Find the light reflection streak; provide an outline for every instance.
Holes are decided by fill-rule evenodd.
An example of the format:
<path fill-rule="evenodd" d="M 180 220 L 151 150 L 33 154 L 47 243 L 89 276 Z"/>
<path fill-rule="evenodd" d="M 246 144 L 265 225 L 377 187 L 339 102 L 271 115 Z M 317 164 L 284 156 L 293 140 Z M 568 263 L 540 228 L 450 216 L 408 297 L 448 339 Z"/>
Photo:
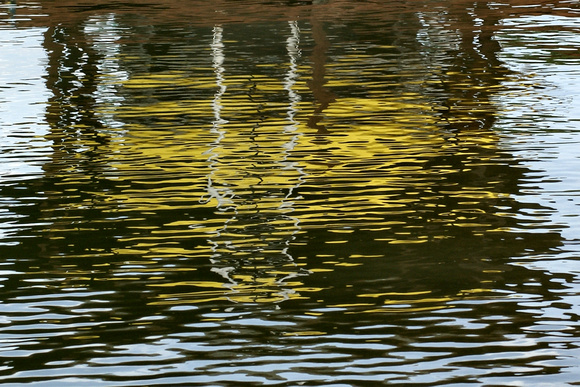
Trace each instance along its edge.
<path fill-rule="evenodd" d="M 120 62 L 121 48 L 119 41 L 122 37 L 119 32 L 121 28 L 114 13 L 108 14 L 96 15 L 87 21 L 84 30 L 85 34 L 93 40 L 93 46 L 102 56 L 97 65 L 99 72 L 100 79 L 96 87 L 96 91 L 95 100 L 99 109 L 98 113 L 102 122 L 110 128 L 119 128 L 125 125 L 124 123 L 115 119 L 115 109 L 121 106 L 125 103 L 125 98 L 118 92 L 119 86 L 129 79 L 129 75 L 127 71 L 123 69 Z"/>
<path fill-rule="evenodd" d="M 211 45 L 213 65 L 216 80 L 217 90 L 212 101 L 212 108 L 214 116 L 213 126 L 210 130 L 212 134 L 216 135 L 216 139 L 213 141 L 212 146 L 205 154 L 209 154 L 207 161 L 211 172 L 207 175 L 208 183 L 207 187 L 208 199 L 202 198 L 201 201 L 205 203 L 209 202 L 212 198 L 217 200 L 218 203 L 217 208 L 223 210 L 227 209 L 233 203 L 230 196 L 234 195 L 230 189 L 219 189 L 215 187 L 212 177 L 215 173 L 218 167 L 219 161 L 219 155 L 218 150 L 222 141 L 225 137 L 226 131 L 221 127 L 228 122 L 220 116 L 222 108 L 221 100 L 226 91 L 227 87 L 224 83 L 224 75 L 225 69 L 223 65 L 225 57 L 224 53 L 223 34 L 223 28 L 220 26 L 215 26 L 213 30 L 213 40 Z"/>
<path fill-rule="evenodd" d="M 234 216 L 224 222 L 223 228 L 215 230 L 215 239 L 219 238 L 224 233 L 225 233 L 229 223 L 235 219 L 237 211 L 232 200 L 233 192 L 227 188 L 217 188 L 212 178 L 216 173 L 219 166 L 219 150 L 221 143 L 226 138 L 226 131 L 222 126 L 229 122 L 221 117 L 222 106 L 221 100 L 228 87 L 224 84 L 224 75 L 225 69 L 223 65 L 225 59 L 223 37 L 223 27 L 217 24 L 213 29 L 213 39 L 211 45 L 213 67 L 216 78 L 217 90 L 212 101 L 212 108 L 214 116 L 214 120 L 210 132 L 216 136 L 211 148 L 205 153 L 209 154 L 208 160 L 210 171 L 207 177 L 208 183 L 207 187 L 208 197 L 207 199 L 202 198 L 202 202 L 208 202 L 212 199 L 217 200 L 217 210 L 224 211 L 230 209 L 234 209 Z M 231 290 L 237 283 L 231 278 L 230 273 L 235 269 L 229 266 L 220 268 L 214 266 L 211 270 L 221 275 L 228 283 L 223 285 Z M 213 258 L 211 259 L 212 265 L 220 262 L 217 258 L 221 255 L 218 251 L 219 246 L 218 242 L 208 240 L 212 245 Z M 231 248 L 231 242 L 224 242 L 227 248 Z"/>
<path fill-rule="evenodd" d="M 0 71 L 0 182 L 3 184 L 42 175 L 42 167 L 49 159 L 51 150 L 50 143 L 43 138 L 48 132 L 48 127 L 42 122 L 30 122 L 44 114 L 43 110 L 46 103 L 47 91 L 42 81 L 44 69 L 37 65 L 46 61 L 46 56 L 41 47 L 44 30 L 35 28 L 24 31 L 0 30 Z M 13 214 L 7 203 L 6 212 Z M 5 207 L 2 202 L 0 208 Z M 13 42 L 8 45 L 4 42 Z"/>
<path fill-rule="evenodd" d="M 207 193 L 200 200 L 202 204 L 216 201 L 217 215 L 227 215 L 221 227 L 214 230 L 210 238 L 212 271 L 224 278 L 225 282 L 222 286 L 228 289 L 228 298 L 232 301 L 281 301 L 297 295 L 296 291 L 290 288 L 298 283 L 287 283 L 289 279 L 309 273 L 299 268 L 288 251 L 292 240 L 300 230 L 299 219 L 289 215 L 293 211 L 295 191 L 303 182 L 305 174 L 297 162 L 290 160 L 291 153 L 297 145 L 302 134 L 298 130 L 299 124 L 295 118 L 301 98 L 294 88 L 299 78 L 300 32 L 297 22 L 289 21 L 290 33 L 286 41 L 286 48 L 289 59 L 289 67 L 282 85 L 288 96 L 289 102 L 286 114 L 287 123 L 280 132 L 272 134 L 277 138 L 286 139 L 279 145 L 280 151 L 270 168 L 257 161 L 269 156 L 272 145 L 267 135 L 263 140 L 262 127 L 267 128 L 268 123 L 260 122 L 256 123 L 249 138 L 250 143 L 232 143 L 224 126 L 230 122 L 222 117 L 224 108 L 222 101 L 227 89 L 227 80 L 225 76 L 224 30 L 221 25 L 214 26 L 211 53 L 217 90 L 212 103 L 214 119 L 210 131 L 215 137 L 206 153 L 210 171 L 207 176 Z M 248 146 L 254 151 L 249 160 L 241 158 L 237 155 L 247 150 Z M 262 98 L 261 90 L 253 87 L 249 99 L 254 102 L 253 93 L 257 93 L 256 98 Z M 286 229 L 285 236 L 275 230 Z M 258 102 L 258 113 L 264 106 Z M 254 297 L 256 292 L 263 295 Z M 217 175 L 226 173 L 222 178 Z M 282 195 L 276 192 L 285 191 Z"/>
<path fill-rule="evenodd" d="M 288 157 L 291 152 L 297 145 L 302 133 L 297 132 L 298 124 L 295 118 L 298 111 L 297 106 L 301 100 L 300 95 L 293 89 L 299 77 L 298 68 L 298 61 L 301 55 L 300 44 L 300 30 L 296 21 L 289 21 L 290 35 L 287 39 L 287 52 L 290 59 L 290 64 L 284 84 L 284 88 L 288 93 L 290 103 L 288 107 L 287 118 L 290 123 L 284 127 L 284 134 L 292 134 L 289 141 L 282 145 L 283 151 L 283 160 L 282 158 L 283 169 L 294 169 L 298 177 L 296 185 L 290 186 L 287 194 L 283 199 L 278 209 L 284 208 L 288 212 L 293 211 L 293 206 L 294 202 L 289 200 L 293 193 L 304 181 L 306 174 L 299 165 L 299 163 L 288 161 Z M 282 252 L 288 259 L 289 261 L 294 262 L 293 257 L 287 252 L 290 246 L 290 242 L 294 239 L 296 234 L 301 230 L 299 218 L 287 215 L 284 216 L 293 222 L 294 229 L 289 238 L 284 241 L 285 246 Z M 293 272 L 277 281 L 281 285 L 287 280 L 302 275 L 306 275 L 307 272 Z"/>

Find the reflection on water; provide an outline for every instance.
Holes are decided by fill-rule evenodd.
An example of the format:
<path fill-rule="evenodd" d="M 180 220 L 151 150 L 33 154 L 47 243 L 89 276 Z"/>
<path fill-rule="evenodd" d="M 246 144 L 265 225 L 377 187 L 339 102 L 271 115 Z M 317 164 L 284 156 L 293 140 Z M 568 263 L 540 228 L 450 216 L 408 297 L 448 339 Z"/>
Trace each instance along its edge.
<path fill-rule="evenodd" d="M 10 71 L 0 74 L 0 173 L 1 372 L 6 382 L 47 384 L 67 382 L 112 385 L 196 384 L 203 385 L 278 384 L 300 385 L 449 384 L 571 383 L 578 381 L 578 187 L 578 101 L 571 85 L 579 78 L 577 10 L 570 4 L 460 2 L 292 2 L 220 1 L 184 6 L 172 0 L 114 3 L 96 0 L 79 4 L 63 0 L 58 3 L 17 2 L 0 7 L 0 60 Z"/>
<path fill-rule="evenodd" d="M 264 301 L 283 300 L 296 293 L 291 288 L 285 289 L 286 281 L 303 274 L 288 251 L 295 234 L 299 231 L 299 219 L 291 216 L 294 197 L 293 192 L 300 184 L 303 173 L 297 163 L 286 160 L 296 145 L 299 136 L 294 118 L 298 96 L 292 88 L 295 78 L 299 33 L 296 23 L 290 23 L 291 34 L 288 38 L 288 52 L 291 65 L 283 86 L 289 92 L 289 104 L 286 125 L 277 133 L 265 125 L 265 119 L 259 117 L 244 135 L 249 140 L 243 145 L 249 149 L 242 151 L 239 145 L 240 139 L 237 125 L 230 130 L 230 121 L 222 118 L 222 101 L 228 97 L 225 75 L 224 60 L 223 28 L 217 25 L 213 30 L 212 55 L 218 90 L 213 100 L 214 123 L 210 131 L 216 138 L 211 144 L 211 148 L 205 152 L 210 171 L 207 176 L 207 194 L 201 197 L 202 203 L 209 204 L 213 201 L 224 224 L 211 231 L 212 235 L 208 238 L 212 251 L 212 270 L 226 279 L 224 286 L 231 288 L 232 294 L 228 298 L 240 301 Z M 256 81 L 248 95 L 250 107 L 258 96 Z M 265 109 L 260 102 L 254 108 L 259 112 Z M 199 230 L 205 226 L 193 226 Z"/>

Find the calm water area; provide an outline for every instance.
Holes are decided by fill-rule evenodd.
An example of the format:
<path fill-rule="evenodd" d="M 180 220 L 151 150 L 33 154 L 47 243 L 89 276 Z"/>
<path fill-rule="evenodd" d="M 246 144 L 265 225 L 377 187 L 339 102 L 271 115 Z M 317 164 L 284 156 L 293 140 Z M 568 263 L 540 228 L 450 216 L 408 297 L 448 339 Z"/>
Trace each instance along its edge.
<path fill-rule="evenodd" d="M 577 0 L 309 0 L 13 0 L 0 3 L 0 384 L 46 386 L 353 386 L 408 385 L 555 386 L 580 385 L 580 5 Z"/>

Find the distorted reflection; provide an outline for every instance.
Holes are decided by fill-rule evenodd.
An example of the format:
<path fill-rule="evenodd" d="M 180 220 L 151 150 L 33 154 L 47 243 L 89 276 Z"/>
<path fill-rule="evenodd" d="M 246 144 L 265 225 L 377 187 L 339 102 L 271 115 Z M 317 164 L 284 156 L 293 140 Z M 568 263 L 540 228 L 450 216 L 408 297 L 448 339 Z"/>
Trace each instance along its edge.
<path fill-rule="evenodd" d="M 23 114 L 1 114 L 0 223 L 0 376 L 5 383 L 180 384 L 352 384 L 354 380 L 370 384 L 536 384 L 577 381 L 579 302 L 577 153 L 579 104 L 571 80 L 580 79 L 578 12 L 566 2 L 519 0 L 509 4 L 467 0 L 399 1 L 391 2 L 338 0 L 318 1 L 219 0 L 211 1 L 142 0 L 20 1 L 15 16 L 0 14 L 0 48 L 10 55 L 23 45 L 35 46 L 33 72 L 12 68 L 1 74 L 0 113 L 21 105 Z M 2 56 L 2 64 L 21 62 Z"/>
<path fill-rule="evenodd" d="M 314 16 L 311 19 L 311 24 L 312 34 L 315 45 L 312 51 L 311 57 L 312 63 L 312 79 L 307 83 L 312 92 L 314 98 L 318 105 L 308 120 L 309 127 L 317 130 L 317 134 L 327 134 L 328 131 L 325 125 L 320 122 L 324 120 L 324 111 L 328 108 L 330 104 L 336 100 L 334 93 L 325 87 L 327 80 L 325 79 L 326 73 L 326 58 L 330 43 L 326 33 L 322 22 Z"/>
<path fill-rule="evenodd" d="M 99 53 L 99 58 L 97 66 L 98 70 L 98 80 L 95 92 L 96 98 L 96 103 L 95 110 L 108 133 L 117 137 L 117 141 L 122 141 L 121 135 L 125 132 L 116 130 L 124 126 L 123 122 L 115 120 L 114 116 L 115 110 L 119 108 L 125 101 L 123 97 L 119 94 L 120 85 L 127 81 L 130 75 L 127 70 L 122 67 L 121 57 L 122 53 L 122 47 L 120 43 L 123 27 L 119 22 L 114 14 L 110 13 L 96 16 L 86 21 L 84 28 L 84 33 L 93 43 L 95 51 Z"/>
<path fill-rule="evenodd" d="M 262 302 L 280 301 L 300 296 L 295 290 L 301 283 L 297 278 L 308 273 L 288 252 L 289 247 L 300 227 L 298 219 L 292 216 L 293 209 L 294 191 L 300 184 L 304 174 L 296 163 L 287 159 L 297 143 L 300 135 L 295 117 L 300 96 L 293 88 L 297 76 L 297 60 L 300 54 L 300 33 L 296 22 L 289 22 L 290 30 L 287 45 L 290 67 L 282 85 L 288 94 L 287 122 L 271 124 L 264 119 L 266 101 L 260 101 L 262 84 L 256 74 L 249 74 L 250 79 L 257 78 L 248 89 L 249 110 L 255 109 L 257 116 L 250 118 L 253 127 L 247 132 L 234 125 L 229 126 L 221 103 L 227 90 L 223 76 L 228 73 L 224 66 L 225 56 L 223 39 L 224 29 L 220 26 L 214 26 L 212 48 L 213 66 L 216 78 L 217 91 L 212 102 L 214 120 L 211 132 L 216 136 L 206 154 L 210 172 L 207 177 L 207 194 L 202 200 L 206 202 L 214 201 L 220 217 L 224 219 L 223 227 L 215 230 L 209 240 L 212 246 L 212 271 L 221 275 L 226 281 L 225 285 L 229 290 L 227 296 L 231 301 Z M 240 148 L 251 150 L 250 154 L 240 153 Z"/>

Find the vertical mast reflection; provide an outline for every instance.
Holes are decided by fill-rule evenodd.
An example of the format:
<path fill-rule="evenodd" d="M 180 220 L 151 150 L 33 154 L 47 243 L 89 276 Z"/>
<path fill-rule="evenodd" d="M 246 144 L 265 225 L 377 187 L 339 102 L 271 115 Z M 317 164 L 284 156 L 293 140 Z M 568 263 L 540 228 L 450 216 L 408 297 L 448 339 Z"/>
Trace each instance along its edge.
<path fill-rule="evenodd" d="M 290 22 L 290 33 L 286 40 L 287 57 L 290 63 L 284 78 L 277 84 L 265 79 L 260 72 L 246 75 L 253 80 L 247 100 L 241 99 L 236 91 L 226 98 L 225 59 L 222 26 L 214 27 L 211 51 L 217 90 L 212 101 L 213 121 L 211 132 L 214 137 L 206 154 L 210 171 L 207 176 L 207 193 L 203 199 L 204 203 L 217 201 L 216 219 L 211 220 L 215 226 L 209 239 L 212 251 L 210 261 L 212 265 L 211 271 L 220 275 L 225 280 L 222 286 L 228 289 L 223 295 L 232 302 L 278 302 L 297 296 L 294 287 L 301 285 L 299 281 L 288 280 L 309 273 L 297 265 L 289 252 L 290 244 L 300 230 L 299 220 L 292 216 L 296 188 L 302 184 L 305 174 L 296 162 L 289 159 L 301 135 L 295 118 L 301 98 L 295 90 L 298 74 L 300 30 L 295 22 Z M 277 112 L 268 108 L 269 100 L 279 93 L 279 87 L 285 90 L 289 99 L 284 126 L 279 126 L 271 116 Z M 224 105 L 234 102 L 232 123 L 222 118 Z M 241 77 L 236 71 L 247 71 L 249 67 L 234 67 L 232 79 L 237 81 Z"/>
<path fill-rule="evenodd" d="M 296 146 L 302 133 L 297 132 L 298 127 L 298 123 L 295 118 L 298 111 L 298 105 L 301 100 L 300 95 L 293 89 L 299 77 L 298 68 L 298 61 L 301 55 L 300 44 L 300 30 L 296 21 L 289 21 L 290 35 L 286 40 L 287 44 L 286 47 L 290 63 L 287 75 L 284 80 L 284 89 L 288 92 L 289 102 L 287 117 L 289 124 L 284 127 L 284 133 L 291 136 L 288 142 L 282 145 L 283 150 L 282 169 L 289 170 L 295 170 L 298 177 L 297 182 L 294 186 L 289 187 L 288 193 L 283 199 L 279 209 L 283 209 L 289 213 L 293 211 L 294 202 L 292 200 L 293 193 L 304 181 L 306 174 L 302 169 L 298 162 L 294 162 L 288 159 L 291 152 Z M 290 238 L 286 239 L 283 253 L 290 261 L 294 261 L 293 257 L 288 253 L 290 243 L 301 228 L 299 219 L 288 214 L 284 216 L 289 220 L 293 222 L 294 228 Z M 306 274 L 300 271 L 291 273 L 278 281 L 280 283 L 290 278 Z"/>
<path fill-rule="evenodd" d="M 208 182 L 207 189 L 208 194 L 207 203 L 213 199 L 217 200 L 217 208 L 220 212 L 224 212 L 229 209 L 233 209 L 234 213 L 233 217 L 225 221 L 223 227 L 215 231 L 215 239 L 219 238 L 226 230 L 229 222 L 235 219 L 236 208 L 232 199 L 233 195 L 232 190 L 226 187 L 219 188 L 214 183 L 212 178 L 216 174 L 219 167 L 219 150 L 221 146 L 221 142 L 225 139 L 226 131 L 222 126 L 229 122 L 221 117 L 222 104 L 221 103 L 222 98 L 225 93 L 227 88 L 224 82 L 224 75 L 225 69 L 223 65 L 225 59 L 223 37 L 223 27 L 216 25 L 213 29 L 213 38 L 210 46 L 211 48 L 213 67 L 216 78 L 217 91 L 212 102 L 212 107 L 214 118 L 210 132 L 217 136 L 211 145 L 211 148 L 205 153 L 210 155 L 207 160 L 209 165 L 210 171 L 207 177 Z M 217 272 L 227 280 L 231 289 L 236 283 L 230 276 L 230 272 L 234 270 L 234 267 L 229 266 L 227 267 L 213 267 L 212 271 Z M 216 241 L 208 240 L 212 245 L 212 264 L 218 264 L 217 259 L 220 255 L 218 251 L 219 245 Z"/>
<path fill-rule="evenodd" d="M 207 192 L 209 196 L 207 202 L 213 198 L 217 200 L 218 204 L 217 208 L 221 211 L 227 210 L 233 203 L 231 199 L 233 195 L 232 191 L 227 188 L 220 189 L 214 186 L 212 177 L 216 172 L 218 168 L 219 158 L 219 149 L 227 131 L 221 127 L 228 122 L 220 116 L 222 108 L 221 100 L 227 88 L 224 84 L 224 78 L 223 74 L 225 71 L 223 65 L 225 57 L 224 53 L 223 34 L 223 28 L 219 25 L 214 27 L 213 32 L 213 38 L 211 46 L 213 67 L 216 78 L 217 91 L 212 102 L 212 108 L 214 117 L 213 124 L 210 130 L 211 133 L 216 135 L 216 138 L 211 145 L 211 148 L 204 154 L 209 154 L 208 161 L 210 172 L 207 176 L 208 180 Z"/>
<path fill-rule="evenodd" d="M 211 177 L 215 172 L 218 161 L 219 155 L 217 150 L 220 146 L 221 141 L 225 138 L 226 131 L 221 127 L 228 121 L 221 118 L 221 112 L 222 108 L 221 101 L 222 97 L 227 88 L 223 83 L 224 79 L 223 73 L 225 72 L 223 65 L 224 59 L 223 28 L 220 26 L 215 26 L 213 30 L 213 40 L 211 46 L 213 67 L 216 79 L 217 90 L 212 101 L 212 109 L 214 117 L 213 124 L 210 130 L 211 133 L 216 135 L 216 138 L 212 144 L 212 147 L 206 152 L 210 155 L 208 159 L 211 171 L 208 177 L 208 192 L 211 197 L 218 199 L 218 208 L 222 207 L 224 203 L 223 197 L 217 189 L 213 186 Z"/>

